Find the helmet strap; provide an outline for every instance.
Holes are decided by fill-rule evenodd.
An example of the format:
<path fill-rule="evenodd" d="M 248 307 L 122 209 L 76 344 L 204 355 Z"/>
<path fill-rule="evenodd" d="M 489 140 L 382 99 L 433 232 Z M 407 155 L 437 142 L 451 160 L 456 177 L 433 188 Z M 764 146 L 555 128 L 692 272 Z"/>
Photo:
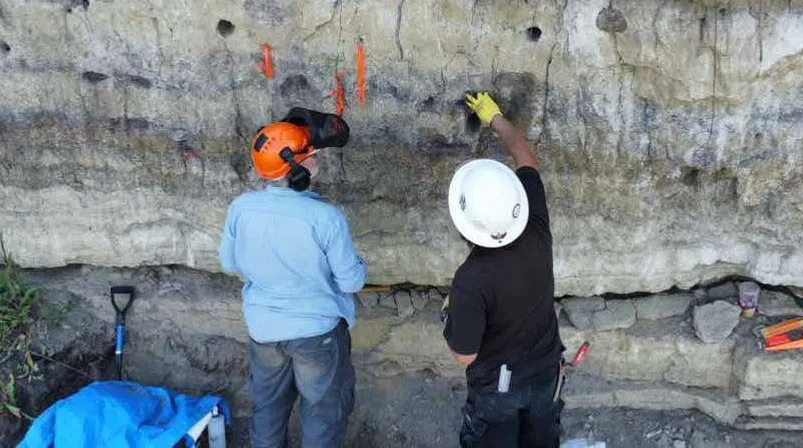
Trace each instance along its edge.
<path fill-rule="evenodd" d="M 309 188 L 311 181 L 311 175 L 310 171 L 295 160 L 295 155 L 291 149 L 286 147 L 279 154 L 282 159 L 283 160 L 290 165 L 291 170 L 288 176 L 288 185 L 292 190 L 301 192 Z"/>

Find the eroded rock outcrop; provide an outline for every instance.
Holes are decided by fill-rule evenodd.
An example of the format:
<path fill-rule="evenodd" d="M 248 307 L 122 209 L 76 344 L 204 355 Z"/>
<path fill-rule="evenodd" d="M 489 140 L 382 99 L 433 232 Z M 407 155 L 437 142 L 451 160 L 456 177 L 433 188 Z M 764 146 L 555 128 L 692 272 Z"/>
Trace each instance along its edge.
<path fill-rule="evenodd" d="M 453 168 L 471 157 L 502 157 L 503 151 L 487 131 L 469 127 L 458 101 L 466 90 L 491 89 L 515 123 L 528 132 L 542 162 L 554 232 L 558 294 L 588 295 L 606 292 L 657 291 L 732 274 L 751 276 L 764 283 L 803 286 L 803 171 L 801 160 L 803 93 L 803 3 L 799 1 L 576 1 L 503 2 L 440 0 L 379 1 L 285 0 L 270 2 L 212 0 L 191 8 L 180 2 L 83 1 L 0 1 L 0 226 L 8 247 L 24 266 L 61 266 L 73 263 L 121 266 L 180 264 L 216 271 L 216 245 L 228 202 L 250 186 L 246 150 L 249 136 L 259 124 L 282 116 L 292 104 L 334 110 L 330 95 L 335 71 L 345 70 L 353 138 L 347 150 L 325 152 L 325 168 L 316 187 L 345 208 L 374 283 L 446 284 L 466 250 L 449 221 L 444 199 Z M 368 103 L 363 109 L 354 100 L 354 46 L 362 36 L 369 52 Z M 264 40 L 273 45 L 277 77 L 269 81 L 256 68 Z"/>

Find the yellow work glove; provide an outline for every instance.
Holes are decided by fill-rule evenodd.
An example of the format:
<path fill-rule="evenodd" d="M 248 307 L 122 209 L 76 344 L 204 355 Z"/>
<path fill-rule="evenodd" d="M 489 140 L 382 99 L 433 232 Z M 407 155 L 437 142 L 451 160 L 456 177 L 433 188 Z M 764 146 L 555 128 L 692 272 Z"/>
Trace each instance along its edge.
<path fill-rule="evenodd" d="M 481 92 L 475 97 L 468 93 L 466 97 L 466 102 L 468 106 L 478 117 L 484 124 L 489 125 L 497 115 L 502 115 L 501 111 L 496 103 L 487 92 Z"/>

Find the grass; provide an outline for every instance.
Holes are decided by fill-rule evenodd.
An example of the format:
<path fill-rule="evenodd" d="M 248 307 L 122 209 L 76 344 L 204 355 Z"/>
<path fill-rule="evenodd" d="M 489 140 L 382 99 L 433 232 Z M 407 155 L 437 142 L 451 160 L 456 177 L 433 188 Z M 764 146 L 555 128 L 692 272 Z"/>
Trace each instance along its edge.
<path fill-rule="evenodd" d="M 2 272 L 0 270 L 0 347 L 10 347 L 12 340 L 33 322 L 33 305 L 41 298 L 42 292 L 37 288 L 29 287 L 21 276 L 19 267 L 12 258 L 4 256 Z"/>
<path fill-rule="evenodd" d="M 33 359 L 30 349 L 30 338 L 28 333 L 34 320 L 34 306 L 42 296 L 42 290 L 29 286 L 22 277 L 20 268 L 6 251 L 0 233 L 0 357 L 0 368 L 10 360 L 15 361 L 10 368 L 4 369 L 5 375 L 0 376 L 0 415 L 9 414 L 19 418 L 31 418 L 20 409 L 16 389 L 16 380 L 21 379 L 33 380 L 41 378 L 37 364 Z"/>

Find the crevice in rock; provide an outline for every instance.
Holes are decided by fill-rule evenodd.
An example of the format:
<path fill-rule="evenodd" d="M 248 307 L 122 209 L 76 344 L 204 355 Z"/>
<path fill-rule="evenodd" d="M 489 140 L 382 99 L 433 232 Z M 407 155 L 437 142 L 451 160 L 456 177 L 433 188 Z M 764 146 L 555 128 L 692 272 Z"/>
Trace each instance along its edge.
<path fill-rule="evenodd" d="M 225 41 L 221 41 L 224 48 L 227 60 L 229 63 L 229 87 L 231 91 L 232 99 L 235 115 L 234 129 L 235 133 L 246 147 L 249 143 L 249 139 L 245 136 L 247 132 L 244 128 L 242 120 L 242 114 L 239 97 L 236 87 L 235 74 L 235 64 L 233 56 Z"/>
<path fill-rule="evenodd" d="M 618 77 L 617 108 L 617 113 L 619 120 L 619 129 L 617 133 L 616 153 L 618 157 L 622 155 L 622 146 L 625 133 L 625 126 L 626 126 L 623 109 L 624 74 L 626 65 L 619 50 L 618 45 L 617 35 L 613 34 L 614 49 L 618 59 Z"/>
<path fill-rule="evenodd" d="M 658 44 L 662 42 L 659 31 L 657 27 L 657 20 L 663 9 L 667 4 L 671 0 L 663 0 L 661 4 L 660 4 L 652 18 L 652 24 L 651 22 L 652 27 L 654 42 L 654 51 L 657 51 Z"/>
<path fill-rule="evenodd" d="M 562 7 L 561 16 L 559 23 L 555 28 L 554 38 L 555 40 L 550 50 L 550 54 L 545 68 L 544 95 L 542 110 L 541 129 L 537 138 L 533 145 L 537 151 L 539 150 L 545 136 L 549 135 L 547 130 L 548 124 L 548 114 L 550 87 L 549 80 L 550 70 L 554 55 L 555 50 L 558 45 L 558 40 L 565 22 L 565 16 L 568 5 L 568 0 L 565 0 Z"/>
<path fill-rule="evenodd" d="M 82 73 L 82 79 L 83 79 L 93 84 L 96 84 L 105 80 L 109 78 L 109 76 L 102 73 L 91 71 L 86 71 Z"/>
<path fill-rule="evenodd" d="M 700 42 L 705 42 L 705 38 L 706 18 L 706 14 L 703 15 L 703 16 L 698 19 L 699 37 Z"/>
<path fill-rule="evenodd" d="M 759 50 L 759 72 L 761 69 L 760 65 L 763 61 L 763 6 L 764 0 L 759 0 L 759 8 L 757 29 Z"/>
<path fill-rule="evenodd" d="M 403 10 L 406 0 L 399 0 L 397 11 L 397 16 L 395 34 L 395 40 L 398 48 L 399 54 L 399 60 L 402 61 L 404 60 L 404 51 L 401 40 L 400 33 L 401 26 L 403 18 Z"/>
<path fill-rule="evenodd" d="M 154 85 L 150 79 L 140 76 L 136 75 L 122 75 L 118 77 L 124 82 L 144 89 L 149 89 Z"/>
<path fill-rule="evenodd" d="M 709 128 L 708 146 L 713 144 L 713 138 L 716 115 L 716 100 L 717 88 L 718 66 L 718 28 L 719 16 L 715 14 L 714 27 L 714 41 L 712 47 L 712 63 L 713 67 L 712 82 L 711 113 Z M 724 8 L 720 10 L 720 14 L 724 14 Z"/>
<path fill-rule="evenodd" d="M 151 22 L 154 28 L 155 32 L 156 41 L 157 49 L 159 57 L 158 64 L 157 78 L 161 77 L 164 61 L 164 54 L 162 46 L 162 38 L 158 20 L 156 17 L 152 17 Z"/>
<path fill-rule="evenodd" d="M 332 11 L 330 17 L 325 21 L 315 26 L 312 32 L 310 32 L 307 36 L 303 37 L 302 41 L 306 42 L 315 36 L 320 30 L 329 25 L 334 21 L 335 15 L 338 8 L 340 9 L 342 15 L 342 0 L 336 0 L 333 5 Z M 342 26 L 342 17 L 341 19 L 341 28 Z"/>

